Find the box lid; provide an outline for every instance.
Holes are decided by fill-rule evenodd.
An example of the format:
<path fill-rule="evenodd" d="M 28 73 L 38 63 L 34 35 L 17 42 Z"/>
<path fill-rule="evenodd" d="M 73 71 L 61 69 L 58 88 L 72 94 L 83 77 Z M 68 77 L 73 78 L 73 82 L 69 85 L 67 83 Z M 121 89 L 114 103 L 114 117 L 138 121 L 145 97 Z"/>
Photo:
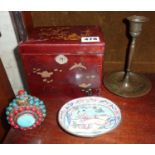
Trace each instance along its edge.
<path fill-rule="evenodd" d="M 53 51 L 57 51 L 56 52 L 60 51 L 67 52 L 72 52 L 70 51 L 76 52 L 80 50 L 84 52 L 88 51 L 91 52 L 99 52 L 103 51 L 105 44 L 102 32 L 100 28 L 101 27 L 95 26 L 53 26 L 49 27 L 40 27 L 34 28 L 28 36 L 28 39 L 20 44 L 20 47 L 26 47 L 27 49 L 31 48 L 31 52 L 32 51 L 36 52 L 37 45 L 38 45 L 40 50 L 37 53 L 41 50 L 42 52 L 46 52 L 45 47 L 50 46 L 52 46 Z"/>

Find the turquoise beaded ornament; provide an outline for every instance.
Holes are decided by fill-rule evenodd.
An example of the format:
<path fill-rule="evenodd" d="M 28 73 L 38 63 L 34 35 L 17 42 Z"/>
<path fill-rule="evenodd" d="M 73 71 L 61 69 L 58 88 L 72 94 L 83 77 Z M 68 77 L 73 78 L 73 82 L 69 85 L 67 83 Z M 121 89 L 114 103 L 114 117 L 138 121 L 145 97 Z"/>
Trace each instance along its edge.
<path fill-rule="evenodd" d="M 6 112 L 8 123 L 12 126 L 17 129 L 18 128 L 22 130 L 32 129 L 41 124 L 41 122 L 43 122 L 46 116 L 46 108 L 44 102 L 37 98 L 27 94 L 27 92 L 23 90 L 19 90 L 18 93 L 18 94 L 14 100 L 13 98 L 13 100 L 6 109 Z"/>

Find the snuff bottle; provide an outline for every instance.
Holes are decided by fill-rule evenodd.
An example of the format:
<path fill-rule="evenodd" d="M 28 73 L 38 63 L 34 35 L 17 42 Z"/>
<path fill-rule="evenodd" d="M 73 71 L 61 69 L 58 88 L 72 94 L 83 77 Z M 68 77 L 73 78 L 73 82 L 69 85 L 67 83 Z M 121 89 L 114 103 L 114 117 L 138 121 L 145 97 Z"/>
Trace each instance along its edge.
<path fill-rule="evenodd" d="M 44 102 L 38 98 L 27 94 L 27 92 L 21 89 L 21 90 L 18 91 L 18 95 L 12 101 L 6 109 L 7 120 L 9 124 L 13 127 L 17 129 L 25 130 L 30 129 L 32 129 L 40 125 L 44 120 L 46 116 L 46 108 Z"/>

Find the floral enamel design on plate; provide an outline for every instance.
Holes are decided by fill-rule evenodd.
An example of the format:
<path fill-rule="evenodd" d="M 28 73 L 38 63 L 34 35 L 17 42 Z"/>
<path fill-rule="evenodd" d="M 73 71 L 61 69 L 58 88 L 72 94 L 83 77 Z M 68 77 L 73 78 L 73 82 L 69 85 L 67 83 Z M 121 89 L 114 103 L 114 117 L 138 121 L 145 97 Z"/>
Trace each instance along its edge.
<path fill-rule="evenodd" d="M 58 119 L 59 123 L 63 129 L 69 133 L 77 136 L 86 137 L 94 137 L 108 132 L 116 128 L 119 124 L 121 120 L 121 114 L 120 110 L 116 104 L 115 104 L 111 101 L 105 98 L 101 97 L 91 96 L 93 97 L 83 97 L 75 99 L 72 100 L 63 105 L 59 112 Z"/>

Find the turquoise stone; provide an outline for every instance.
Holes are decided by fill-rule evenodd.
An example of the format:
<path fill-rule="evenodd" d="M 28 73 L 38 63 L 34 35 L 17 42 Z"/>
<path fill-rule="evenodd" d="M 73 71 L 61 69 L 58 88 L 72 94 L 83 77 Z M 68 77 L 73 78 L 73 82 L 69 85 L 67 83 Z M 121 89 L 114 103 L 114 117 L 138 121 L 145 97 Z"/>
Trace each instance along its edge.
<path fill-rule="evenodd" d="M 14 107 L 18 105 L 15 103 L 12 104 L 13 108 Z"/>
<path fill-rule="evenodd" d="M 9 113 L 9 111 L 6 111 L 6 115 L 10 114 Z"/>
<path fill-rule="evenodd" d="M 37 98 L 35 98 L 34 101 L 37 102 L 40 100 Z"/>
<path fill-rule="evenodd" d="M 21 96 L 16 96 L 16 99 L 19 99 L 20 97 Z"/>
<path fill-rule="evenodd" d="M 39 102 L 40 104 L 44 104 L 44 102 L 42 101 Z"/>
<path fill-rule="evenodd" d="M 14 103 L 10 102 L 9 106 L 12 106 L 13 104 Z"/>
<path fill-rule="evenodd" d="M 29 102 L 30 104 L 34 104 L 34 100 L 30 100 Z"/>
<path fill-rule="evenodd" d="M 39 106 L 39 102 L 36 102 L 35 105 L 38 106 Z"/>
<path fill-rule="evenodd" d="M 44 112 L 43 117 L 46 117 L 46 113 L 45 114 Z"/>
<path fill-rule="evenodd" d="M 12 107 L 8 107 L 7 110 L 10 111 L 12 110 Z"/>
<path fill-rule="evenodd" d="M 43 109 L 45 108 L 45 105 L 41 105 L 40 108 Z"/>
<path fill-rule="evenodd" d="M 46 109 L 41 110 L 45 113 L 46 113 Z"/>
<path fill-rule="evenodd" d="M 34 98 L 31 96 L 29 96 L 30 101 L 32 99 Z"/>
<path fill-rule="evenodd" d="M 18 103 L 16 101 L 12 101 L 13 104 Z"/>
<path fill-rule="evenodd" d="M 7 106 L 6 111 L 9 111 L 9 107 L 8 108 Z"/>
<path fill-rule="evenodd" d="M 23 95 L 21 95 L 20 98 L 22 100 L 26 97 Z"/>
<path fill-rule="evenodd" d="M 18 116 L 17 123 L 20 127 L 30 127 L 35 124 L 35 120 L 36 121 L 33 115 L 29 114 L 24 114 L 20 116 L 19 118 Z"/>
<path fill-rule="evenodd" d="M 16 104 L 16 99 L 12 99 L 14 100 L 11 102 L 15 102 Z"/>

